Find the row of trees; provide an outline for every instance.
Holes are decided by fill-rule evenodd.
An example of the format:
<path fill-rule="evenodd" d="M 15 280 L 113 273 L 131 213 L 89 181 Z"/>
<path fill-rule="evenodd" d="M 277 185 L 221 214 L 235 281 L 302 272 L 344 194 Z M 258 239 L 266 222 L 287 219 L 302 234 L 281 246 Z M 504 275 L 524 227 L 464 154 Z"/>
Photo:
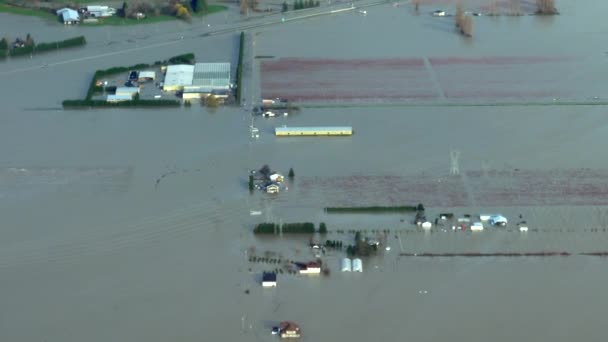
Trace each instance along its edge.
<path fill-rule="evenodd" d="M 295 0 L 293 5 L 293 9 L 296 10 L 311 8 L 320 6 L 320 1 L 308 0 Z M 284 1 L 283 8 L 285 12 L 286 10 L 287 4 Z"/>
<path fill-rule="evenodd" d="M 175 16 L 181 19 L 187 20 L 191 20 L 191 13 L 204 12 L 208 10 L 207 0 L 154 0 L 150 1 L 138 0 L 127 0 L 123 2 L 122 7 L 117 11 L 118 16 L 126 18 L 136 18 L 139 12 L 149 16 L 153 16 L 166 15 Z"/>
<path fill-rule="evenodd" d="M 30 34 L 27 35 L 25 40 L 17 39 L 13 46 L 6 37 L 0 40 L 0 59 L 9 56 L 15 57 L 20 56 L 24 56 L 60 49 L 85 45 L 87 40 L 82 36 L 72 38 L 60 41 L 36 44 Z"/>
<path fill-rule="evenodd" d="M 327 228 L 325 223 L 321 223 L 317 231 L 314 224 L 315 223 L 305 222 L 303 223 L 286 223 L 281 225 L 273 223 L 261 223 L 255 226 L 254 231 L 253 229 L 254 234 L 279 234 L 280 232 L 284 233 L 307 234 L 313 234 L 317 232 L 321 234 L 327 234 Z"/>

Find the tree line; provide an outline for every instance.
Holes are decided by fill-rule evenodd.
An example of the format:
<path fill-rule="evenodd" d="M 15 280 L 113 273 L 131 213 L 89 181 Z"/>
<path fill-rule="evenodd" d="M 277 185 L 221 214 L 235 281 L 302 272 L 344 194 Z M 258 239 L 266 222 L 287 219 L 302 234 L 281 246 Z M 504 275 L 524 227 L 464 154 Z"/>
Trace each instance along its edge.
<path fill-rule="evenodd" d="M 86 45 L 86 40 L 84 36 L 80 36 L 60 41 L 36 44 L 30 34 L 27 35 L 25 40 L 17 39 L 12 47 L 7 37 L 0 39 L 0 58 L 4 58 L 8 56 L 14 57 L 31 55 L 60 49 Z"/>
<path fill-rule="evenodd" d="M 288 234 L 292 233 L 299 234 L 313 234 L 317 232 L 321 234 L 327 234 L 327 228 L 325 223 L 320 223 L 318 231 L 315 227 L 314 223 L 305 222 L 303 223 L 285 223 L 281 225 L 274 223 L 263 223 L 257 224 L 253 230 L 254 234 L 276 234 L 283 233 Z"/>

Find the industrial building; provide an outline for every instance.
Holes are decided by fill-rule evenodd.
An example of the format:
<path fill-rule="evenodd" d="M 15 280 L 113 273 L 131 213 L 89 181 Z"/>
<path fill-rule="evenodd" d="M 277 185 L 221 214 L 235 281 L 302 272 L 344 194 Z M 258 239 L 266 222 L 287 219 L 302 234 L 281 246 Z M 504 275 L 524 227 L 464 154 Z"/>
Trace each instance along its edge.
<path fill-rule="evenodd" d="M 67 25 L 72 24 L 76 24 L 80 22 L 80 18 L 79 13 L 75 10 L 68 8 L 63 8 L 61 9 L 56 11 L 57 15 L 62 17 L 62 22 Z"/>
<path fill-rule="evenodd" d="M 275 135 L 278 136 L 349 136 L 353 134 L 352 127 L 347 126 L 341 127 L 285 127 L 275 127 Z"/>
<path fill-rule="evenodd" d="M 228 97 L 231 88 L 230 63 L 198 63 L 194 65 L 171 65 L 167 67 L 163 86 L 163 90 L 168 91 L 183 91 L 184 99 L 195 99 L 213 95 L 219 97 Z"/>
<path fill-rule="evenodd" d="M 163 87 L 163 91 L 182 91 L 186 85 L 187 86 L 192 85 L 194 66 L 192 65 L 171 65 L 167 67 Z"/>

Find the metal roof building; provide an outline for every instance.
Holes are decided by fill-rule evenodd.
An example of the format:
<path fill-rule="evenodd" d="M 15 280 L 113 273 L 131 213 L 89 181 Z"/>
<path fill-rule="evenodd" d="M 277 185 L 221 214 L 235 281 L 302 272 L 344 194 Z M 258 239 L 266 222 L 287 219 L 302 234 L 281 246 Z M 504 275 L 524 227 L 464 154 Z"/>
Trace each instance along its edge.
<path fill-rule="evenodd" d="M 348 126 L 326 127 L 275 127 L 275 135 L 278 136 L 349 136 L 353 134 L 352 127 Z"/>
<path fill-rule="evenodd" d="M 223 89 L 225 90 L 230 89 L 231 78 L 230 77 L 230 63 L 196 63 L 194 67 L 192 83 L 193 86 L 197 86 L 208 89 L 217 90 Z"/>
<path fill-rule="evenodd" d="M 63 8 L 57 11 L 56 10 L 57 15 L 61 15 L 62 16 L 62 20 L 64 24 L 70 24 L 77 23 L 80 21 L 80 17 L 78 12 L 72 9 L 68 8 Z"/>
<path fill-rule="evenodd" d="M 169 65 L 167 68 L 163 86 L 163 91 L 177 91 L 182 90 L 186 86 L 192 85 L 193 78 L 194 66 L 192 65 Z"/>

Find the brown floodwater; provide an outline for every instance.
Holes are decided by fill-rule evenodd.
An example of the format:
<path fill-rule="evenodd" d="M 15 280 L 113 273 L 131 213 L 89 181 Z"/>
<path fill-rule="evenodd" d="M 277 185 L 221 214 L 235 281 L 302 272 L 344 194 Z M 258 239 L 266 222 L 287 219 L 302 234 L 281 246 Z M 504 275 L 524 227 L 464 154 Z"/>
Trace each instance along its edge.
<path fill-rule="evenodd" d="M 374 98 L 339 106 L 306 107 L 286 117 L 256 119 L 260 139 L 250 140 L 248 112 L 239 107 L 159 109 L 61 110 L 61 99 L 83 97 L 94 69 L 153 61 L 192 51 L 200 61 L 236 61 L 237 34 L 199 38 L 205 24 L 165 23 L 153 26 L 88 28 L 66 27 L 0 13 L 0 29 L 12 36 L 27 31 L 40 41 L 57 40 L 84 33 L 90 43 L 84 48 L 1 62 L 0 167 L 0 296 L 0 341 L 199 341 L 204 340 L 271 341 L 270 326 L 280 320 L 293 320 L 301 325 L 304 341 L 546 341 L 603 341 L 602 315 L 608 302 L 604 293 L 606 259 L 577 254 L 608 250 L 607 213 L 604 178 L 608 171 L 602 148 L 608 129 L 605 106 L 517 105 L 518 98 L 507 98 L 509 106 L 444 106 L 452 100 L 439 98 L 374 107 Z M 436 2 L 417 17 L 405 6 L 368 7 L 366 16 L 348 13 L 264 28 L 255 34 L 255 54 L 312 60 L 451 59 L 424 76 L 429 89 L 440 94 L 462 78 L 464 91 L 497 86 L 491 79 L 509 75 L 503 91 L 509 94 L 546 85 L 573 101 L 605 101 L 603 36 L 607 29 L 600 3 L 586 0 L 560 4 L 560 17 L 475 18 L 475 37 L 468 42 L 452 31 L 452 18 L 432 18 L 427 12 L 451 6 Z M 378 235 L 391 250 L 363 260 L 364 273 L 340 273 L 341 251 L 329 251 L 323 259 L 332 271 L 328 277 L 279 274 L 277 289 L 262 289 L 257 281 L 261 272 L 278 266 L 248 262 L 248 250 L 304 262 L 314 257 L 306 237 L 259 238 L 250 233 L 254 223 L 263 222 L 326 221 L 330 238 L 350 242 L 354 236 L 337 230 L 365 230 L 370 237 L 385 229 L 391 233 Z M 440 213 L 471 214 L 502 213 L 510 219 L 509 228 L 472 233 L 434 227 L 429 233 L 415 228 L 412 214 L 348 215 L 323 213 L 324 206 L 411 204 L 425 202 L 430 219 Z M 274 197 L 247 191 L 247 171 L 265 164 L 285 174 L 293 166 L 296 176 L 285 191 Z M 356 133 L 349 138 L 275 138 L 272 129 L 277 126 L 352 125 Z M 526 253 L 543 251 L 570 252 L 568 257 L 400 258 L 399 253 Z M 501 69 L 461 62 L 492 57 L 511 63 Z M 526 58 L 551 60 L 536 72 L 518 62 Z M 459 150 L 459 175 L 451 175 L 450 150 Z M 514 225 L 521 213 L 531 231 L 521 234 Z M 264 83 L 263 67 L 255 65 L 253 82 Z M 493 103 L 498 99 L 473 97 L 453 101 Z M 207 18 L 218 26 L 233 17 Z M 533 100 L 553 101 L 551 94 Z M 307 75 L 300 83 L 318 82 Z M 366 80 L 364 68 L 355 79 Z M 263 212 L 251 217 L 250 210 Z"/>

